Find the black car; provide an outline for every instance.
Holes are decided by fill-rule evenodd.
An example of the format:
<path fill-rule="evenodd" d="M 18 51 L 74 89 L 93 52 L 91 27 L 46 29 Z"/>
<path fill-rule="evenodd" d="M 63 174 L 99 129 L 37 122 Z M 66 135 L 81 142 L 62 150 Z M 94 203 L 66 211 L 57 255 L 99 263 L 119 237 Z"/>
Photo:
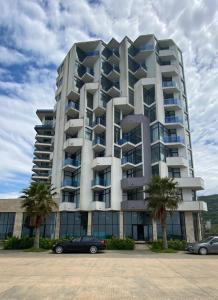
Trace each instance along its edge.
<path fill-rule="evenodd" d="M 96 253 L 100 250 L 104 250 L 106 248 L 106 244 L 105 241 L 103 241 L 99 240 L 94 237 L 90 236 L 84 236 L 70 240 L 56 243 L 52 248 L 53 252 L 57 253 L 55 254 L 60 254 L 66 252 L 91 252 L 89 253 L 94 254 Z"/>

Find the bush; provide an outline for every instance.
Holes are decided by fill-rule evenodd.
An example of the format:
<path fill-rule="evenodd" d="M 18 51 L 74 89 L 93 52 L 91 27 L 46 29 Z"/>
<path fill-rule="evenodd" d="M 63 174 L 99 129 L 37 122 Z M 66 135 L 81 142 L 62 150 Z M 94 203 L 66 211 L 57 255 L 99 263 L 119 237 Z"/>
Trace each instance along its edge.
<path fill-rule="evenodd" d="M 186 241 L 182 240 L 169 240 L 168 243 L 168 247 L 169 249 L 178 250 L 185 250 L 187 243 Z M 161 250 L 163 249 L 162 240 L 158 240 L 153 242 L 152 242 L 151 246 L 151 250 Z"/>
<path fill-rule="evenodd" d="M 3 246 L 5 250 L 13 249 L 17 249 L 17 250 L 21 249 L 25 249 L 32 248 L 34 243 L 34 238 L 32 237 L 24 237 L 20 238 L 14 237 L 12 237 L 5 241 L 4 242 Z M 39 246 L 41 249 L 45 249 L 47 250 L 52 249 L 52 246 L 59 241 L 68 240 L 66 239 L 54 239 L 44 238 L 40 238 Z"/>
<path fill-rule="evenodd" d="M 168 247 L 175 250 L 185 250 L 186 246 L 187 246 L 187 242 L 183 240 L 171 240 L 169 241 L 168 242 Z"/>
<path fill-rule="evenodd" d="M 29 237 L 20 238 L 14 237 L 12 237 L 5 241 L 4 242 L 4 249 L 25 249 L 29 248 L 33 246 L 34 239 Z"/>
<path fill-rule="evenodd" d="M 122 239 L 113 237 L 114 238 L 108 239 L 107 238 L 107 243 L 106 243 L 108 251 L 109 250 L 133 250 L 135 246 L 134 240 L 130 239 L 131 238 L 126 238 Z"/>

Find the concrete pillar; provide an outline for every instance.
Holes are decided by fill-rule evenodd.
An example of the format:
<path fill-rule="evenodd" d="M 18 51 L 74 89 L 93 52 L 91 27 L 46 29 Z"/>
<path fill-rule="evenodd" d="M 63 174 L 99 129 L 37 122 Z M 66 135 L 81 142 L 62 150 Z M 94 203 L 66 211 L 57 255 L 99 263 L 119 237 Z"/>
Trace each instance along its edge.
<path fill-rule="evenodd" d="M 13 236 L 20 238 L 21 237 L 22 229 L 23 216 L 23 212 L 16 212 L 15 217 L 14 227 L 13 232 Z"/>
<path fill-rule="evenodd" d="M 123 226 L 124 228 L 123 224 L 124 226 L 123 222 L 124 224 L 123 219 L 123 213 L 124 212 L 120 211 L 119 218 L 119 236 L 120 238 L 124 238 L 124 233 Z"/>
<path fill-rule="evenodd" d="M 202 240 L 202 233 L 201 220 L 201 216 L 199 212 L 198 214 L 198 235 L 199 241 Z"/>
<path fill-rule="evenodd" d="M 92 211 L 89 211 L 88 214 L 88 218 L 87 231 L 87 235 L 92 235 Z"/>
<path fill-rule="evenodd" d="M 195 242 L 194 227 L 193 221 L 193 217 L 192 212 L 187 212 L 189 211 L 185 212 L 185 220 L 186 236 L 187 242 Z"/>
<path fill-rule="evenodd" d="M 57 212 L 56 215 L 55 231 L 55 239 L 58 239 L 60 236 L 60 212 Z"/>
<path fill-rule="evenodd" d="M 157 240 L 157 224 L 156 220 L 152 219 L 152 233 L 153 237 L 152 235 L 152 240 L 155 241 Z"/>

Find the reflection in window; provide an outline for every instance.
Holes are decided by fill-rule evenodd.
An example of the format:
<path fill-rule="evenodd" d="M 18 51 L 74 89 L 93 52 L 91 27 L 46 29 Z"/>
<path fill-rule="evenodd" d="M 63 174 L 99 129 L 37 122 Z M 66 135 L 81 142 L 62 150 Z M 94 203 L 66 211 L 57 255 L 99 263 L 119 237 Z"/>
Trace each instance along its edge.
<path fill-rule="evenodd" d="M 7 238 L 12 236 L 13 235 L 13 231 L 15 218 L 15 213 L 11 212 L 0 212 L 0 240 L 2 240 L 7 239 Z"/>
<path fill-rule="evenodd" d="M 60 237 L 63 238 L 70 237 L 68 238 L 79 237 L 87 234 L 87 232 L 88 212 L 60 212 Z"/>

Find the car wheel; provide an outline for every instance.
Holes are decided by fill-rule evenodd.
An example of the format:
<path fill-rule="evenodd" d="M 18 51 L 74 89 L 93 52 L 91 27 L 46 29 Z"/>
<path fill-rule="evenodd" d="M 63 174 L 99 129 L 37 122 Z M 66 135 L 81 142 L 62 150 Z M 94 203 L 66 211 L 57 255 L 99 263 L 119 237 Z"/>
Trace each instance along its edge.
<path fill-rule="evenodd" d="M 199 254 L 202 255 L 207 255 L 208 251 L 207 248 L 203 247 L 199 249 Z"/>
<path fill-rule="evenodd" d="M 98 249 L 97 248 L 96 246 L 91 246 L 89 250 L 91 254 L 96 254 Z"/>
<path fill-rule="evenodd" d="M 61 246 L 57 246 L 55 249 L 55 253 L 58 254 L 62 254 L 63 252 L 63 247 Z"/>

